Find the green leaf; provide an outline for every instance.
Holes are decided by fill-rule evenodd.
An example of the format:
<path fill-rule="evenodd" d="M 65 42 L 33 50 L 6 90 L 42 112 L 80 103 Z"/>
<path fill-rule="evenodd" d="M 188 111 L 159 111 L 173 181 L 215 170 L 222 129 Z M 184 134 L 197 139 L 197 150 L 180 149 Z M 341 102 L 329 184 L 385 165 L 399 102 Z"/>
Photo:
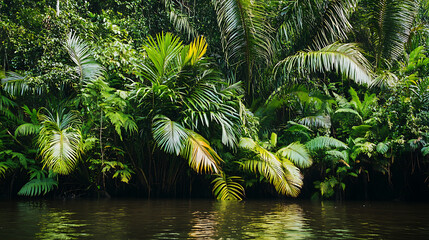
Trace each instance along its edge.
<path fill-rule="evenodd" d="M 304 168 L 311 166 L 312 162 L 311 156 L 310 155 L 305 145 L 299 143 L 299 142 L 295 142 L 290 144 L 286 147 L 284 147 L 277 151 L 276 155 L 280 156 L 289 160 L 299 167 Z"/>
<path fill-rule="evenodd" d="M 155 141 L 160 148 L 164 151 L 168 153 L 179 155 L 184 146 L 188 136 L 186 129 L 179 124 L 162 115 L 158 115 L 154 117 L 152 127 L 152 133 Z"/>
<path fill-rule="evenodd" d="M 41 178 L 43 179 L 35 178 L 37 179 L 33 179 L 25 184 L 20 190 L 17 195 L 29 196 L 34 197 L 32 196 L 37 196 L 44 195 L 51 191 L 56 187 L 58 186 L 58 182 L 55 180 L 51 178 Z"/>
<path fill-rule="evenodd" d="M 429 155 L 429 146 L 426 146 L 422 148 L 421 151 L 423 155 L 424 156 L 425 156 Z"/>
<path fill-rule="evenodd" d="M 100 77 L 104 74 L 104 69 L 101 65 L 96 62 L 92 56 L 92 52 L 86 42 L 85 42 L 78 37 L 75 32 L 71 31 L 67 36 L 66 41 L 64 45 L 68 52 L 72 60 L 76 65 L 76 71 L 79 77 L 80 77 L 80 81 L 86 83 L 94 80 Z"/>
<path fill-rule="evenodd" d="M 38 139 L 38 143 L 43 164 L 57 173 L 66 175 L 70 173 L 75 167 L 80 157 L 83 146 L 81 131 L 77 127 L 80 123 L 78 117 L 72 112 L 65 114 L 63 109 L 59 112 L 56 112 L 55 115 L 47 111 L 47 115 L 41 114 L 40 117 L 42 127 L 41 128 Z"/>
<path fill-rule="evenodd" d="M 323 48 L 317 51 L 299 52 L 297 54 L 288 57 L 281 61 L 276 65 L 276 69 L 282 66 L 285 73 L 292 72 L 296 69 L 304 74 L 306 70 L 311 73 L 316 72 L 320 72 L 324 73 L 329 72 L 336 72 L 343 75 L 359 84 L 365 84 L 369 85 L 372 81 L 369 63 L 359 50 L 355 44 L 348 43 L 346 44 L 334 43 Z"/>
<path fill-rule="evenodd" d="M 252 86 L 251 82 L 253 73 L 253 67 L 258 60 L 268 62 L 271 60 L 273 53 L 272 39 L 271 35 L 272 29 L 266 19 L 267 13 L 263 6 L 264 3 L 260 1 L 244 0 L 212 0 L 216 12 L 218 25 L 221 32 L 221 39 L 226 58 L 228 65 L 235 67 L 244 66 L 247 85 L 247 89 L 249 96 L 252 91 Z"/>
<path fill-rule="evenodd" d="M 388 153 L 386 152 L 390 149 L 389 148 L 388 144 L 384 143 L 385 142 L 381 142 L 377 144 L 376 148 L 377 152 L 383 154 Z"/>
<path fill-rule="evenodd" d="M 273 132 L 271 135 L 270 142 L 270 143 L 272 147 L 276 147 L 277 143 L 277 134 Z"/>
<path fill-rule="evenodd" d="M 337 109 L 334 114 L 344 113 L 351 114 L 358 118 L 361 121 L 363 121 L 363 119 L 360 114 L 356 111 L 352 109 L 346 108 L 339 108 L 341 109 Z"/>
<path fill-rule="evenodd" d="M 336 148 L 341 148 L 348 149 L 348 147 L 346 144 L 339 140 L 331 137 L 321 136 L 320 136 L 311 140 L 304 145 L 311 151 L 316 151 L 321 149 Z"/>
<path fill-rule="evenodd" d="M 241 177 L 233 176 L 228 176 L 224 173 L 220 173 L 212 182 L 213 186 L 213 193 L 218 200 L 242 200 L 244 196 L 244 189 L 242 185 L 239 183 L 243 181 Z"/>

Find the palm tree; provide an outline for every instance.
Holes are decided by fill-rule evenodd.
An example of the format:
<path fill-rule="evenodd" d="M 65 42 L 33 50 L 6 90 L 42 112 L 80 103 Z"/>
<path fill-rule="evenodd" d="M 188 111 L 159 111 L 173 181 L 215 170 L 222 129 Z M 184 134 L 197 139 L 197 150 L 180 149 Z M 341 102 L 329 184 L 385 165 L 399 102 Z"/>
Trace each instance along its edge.
<path fill-rule="evenodd" d="M 272 89 L 298 76 L 307 77 L 311 74 L 318 73 L 337 72 L 360 84 L 369 84 L 372 80 L 369 64 L 356 44 L 342 44 L 337 42 L 346 40 L 352 28 L 348 18 L 355 11 L 358 0 L 341 0 L 337 1 L 321 0 L 298 0 L 281 2 L 271 1 L 229 0 L 212 0 L 216 15 L 222 41 L 223 49 L 228 68 L 232 70 L 237 79 L 243 80 L 245 84 L 247 100 L 251 103 L 257 91 L 259 96 L 266 94 L 266 89 Z M 272 62 L 276 63 L 275 70 L 283 69 L 283 75 L 277 78 L 266 74 Z M 177 28 L 189 34 L 193 31 L 187 19 L 187 24 L 181 24 Z M 171 11 L 181 4 L 173 4 L 173 0 L 165 0 L 166 4 Z M 174 17 L 171 22 L 176 26 L 179 21 Z M 272 16 L 276 16 L 276 21 L 272 21 Z M 187 16 L 182 16 L 181 21 Z M 280 20 L 280 24 L 274 23 Z M 277 62 L 278 58 L 284 58 Z M 274 53 L 279 53 L 276 57 Z"/>
<path fill-rule="evenodd" d="M 235 70 L 235 72 L 244 83 L 248 97 L 251 98 L 255 90 L 256 78 L 254 73 L 258 66 L 262 66 L 270 62 L 273 54 L 272 35 L 273 30 L 267 20 L 268 15 L 266 13 L 265 3 L 260 1 L 242 0 L 210 0 L 216 13 L 216 19 L 220 32 L 222 45 L 228 67 Z M 192 26 L 187 15 L 182 13 L 183 4 L 172 0 L 164 0 L 171 21 L 176 30 L 183 32 L 189 36 L 195 36 L 196 32 Z"/>
<path fill-rule="evenodd" d="M 409 39 L 411 31 L 418 9 L 420 0 L 392 0 L 370 1 L 366 0 L 361 2 L 363 19 L 363 24 L 359 26 L 358 30 L 362 35 L 367 37 L 371 46 L 370 50 L 374 57 L 375 69 L 379 70 L 384 67 L 390 67 L 403 53 L 405 48 L 405 44 Z"/>
<path fill-rule="evenodd" d="M 307 0 L 303 1 L 291 1 L 286 4 L 282 11 L 285 21 L 280 26 L 277 34 L 278 44 L 286 52 L 286 57 L 277 63 L 276 69 L 282 69 L 286 83 L 296 78 L 302 77 L 306 78 L 313 77 L 313 74 L 335 72 L 341 74 L 359 84 L 369 84 L 372 80 L 369 64 L 356 44 L 350 43 L 341 43 L 338 41 L 345 41 L 352 28 L 350 23 L 349 18 L 356 8 L 357 1 L 353 0 L 327 1 L 321 0 Z"/>
<path fill-rule="evenodd" d="M 133 82 L 130 86 L 132 90 L 131 97 L 137 105 L 137 113 L 142 120 L 139 124 L 144 131 L 149 130 L 156 146 L 165 153 L 180 156 L 187 160 L 189 166 L 197 173 L 216 174 L 221 177 L 226 175 L 222 172 L 221 166 L 222 160 L 209 143 L 198 131 L 202 129 L 208 134 L 212 134 L 221 138 L 223 144 L 230 147 L 234 147 L 237 141 L 239 118 L 233 104 L 239 85 L 227 86 L 220 77 L 219 73 L 212 69 L 209 61 L 205 57 L 207 45 L 203 37 L 196 38 L 190 45 L 183 45 L 178 38 L 169 33 L 156 35 L 156 38 L 149 37 L 145 51 L 148 60 L 139 66 L 142 78 Z M 223 192 L 214 190 L 215 194 L 220 194 L 218 198 L 230 198 L 224 195 L 239 196 L 232 191 Z M 212 126 L 220 130 L 220 134 L 204 130 Z M 229 182 L 235 177 L 230 177 L 225 181 Z M 150 129 L 145 128 L 150 124 Z"/>
<path fill-rule="evenodd" d="M 357 12 L 359 24 L 356 24 L 355 33 L 359 41 L 363 42 L 366 50 L 372 61 L 376 75 L 375 79 L 372 84 L 373 86 L 386 87 L 393 87 L 398 81 L 398 77 L 390 70 L 404 53 L 406 43 L 410 40 L 410 36 L 412 29 L 418 10 L 421 1 L 417 0 L 384 0 L 376 1 L 366 0 L 360 2 L 361 10 Z"/>

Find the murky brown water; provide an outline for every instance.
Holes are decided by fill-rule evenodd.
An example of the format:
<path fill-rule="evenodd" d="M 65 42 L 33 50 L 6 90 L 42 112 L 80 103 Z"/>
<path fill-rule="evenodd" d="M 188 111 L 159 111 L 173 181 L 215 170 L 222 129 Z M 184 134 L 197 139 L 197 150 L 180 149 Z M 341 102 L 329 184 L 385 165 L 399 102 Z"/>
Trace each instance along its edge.
<path fill-rule="evenodd" d="M 429 239 L 429 204 L 403 203 L 335 203 L 329 202 L 321 203 L 278 201 L 219 202 L 207 200 L 92 200 L 78 200 L 74 201 L 0 202 L 0 239 L 108 239 L 414 239 Z"/>

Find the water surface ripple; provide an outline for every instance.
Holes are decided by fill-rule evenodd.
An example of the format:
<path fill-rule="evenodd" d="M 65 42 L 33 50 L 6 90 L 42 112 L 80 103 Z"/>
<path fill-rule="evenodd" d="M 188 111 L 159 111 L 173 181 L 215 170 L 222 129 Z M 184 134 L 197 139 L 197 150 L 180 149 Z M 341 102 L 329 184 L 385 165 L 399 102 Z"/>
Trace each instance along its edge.
<path fill-rule="evenodd" d="M 163 239 L 414 239 L 429 239 L 429 222 L 427 217 L 429 212 L 429 204 L 403 203 L 341 203 L 325 202 L 321 203 L 280 201 L 262 201 L 220 202 L 205 200 L 78 200 L 74 201 L 40 201 L 0 202 L 0 240 L 17 239 Z"/>

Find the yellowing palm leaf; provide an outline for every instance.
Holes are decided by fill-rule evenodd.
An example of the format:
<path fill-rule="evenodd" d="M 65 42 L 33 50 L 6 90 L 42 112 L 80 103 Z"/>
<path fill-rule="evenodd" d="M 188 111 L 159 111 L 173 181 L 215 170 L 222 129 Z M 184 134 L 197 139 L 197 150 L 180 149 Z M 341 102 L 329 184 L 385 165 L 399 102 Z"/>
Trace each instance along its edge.
<path fill-rule="evenodd" d="M 188 134 L 188 138 L 185 146 L 180 153 L 184 158 L 188 159 L 189 164 L 191 168 L 193 168 L 196 172 L 201 173 L 219 173 L 220 169 L 218 165 L 222 160 L 218 155 L 211 147 L 207 140 L 197 133 L 187 129 Z"/>
<path fill-rule="evenodd" d="M 284 158 L 280 158 L 276 155 L 262 147 L 252 139 L 248 138 L 242 138 L 240 141 L 239 146 L 254 152 L 257 156 L 257 158 L 246 160 L 243 164 L 243 168 L 251 172 L 261 175 L 271 183 L 279 194 L 296 197 L 299 193 L 302 185 L 302 175 L 297 167 L 290 161 Z"/>
<path fill-rule="evenodd" d="M 192 42 L 190 43 L 187 55 L 185 61 L 186 62 L 190 61 L 190 64 L 193 65 L 199 60 L 203 57 L 207 50 L 207 44 L 205 38 L 202 36 L 201 36 L 197 38 Z"/>

